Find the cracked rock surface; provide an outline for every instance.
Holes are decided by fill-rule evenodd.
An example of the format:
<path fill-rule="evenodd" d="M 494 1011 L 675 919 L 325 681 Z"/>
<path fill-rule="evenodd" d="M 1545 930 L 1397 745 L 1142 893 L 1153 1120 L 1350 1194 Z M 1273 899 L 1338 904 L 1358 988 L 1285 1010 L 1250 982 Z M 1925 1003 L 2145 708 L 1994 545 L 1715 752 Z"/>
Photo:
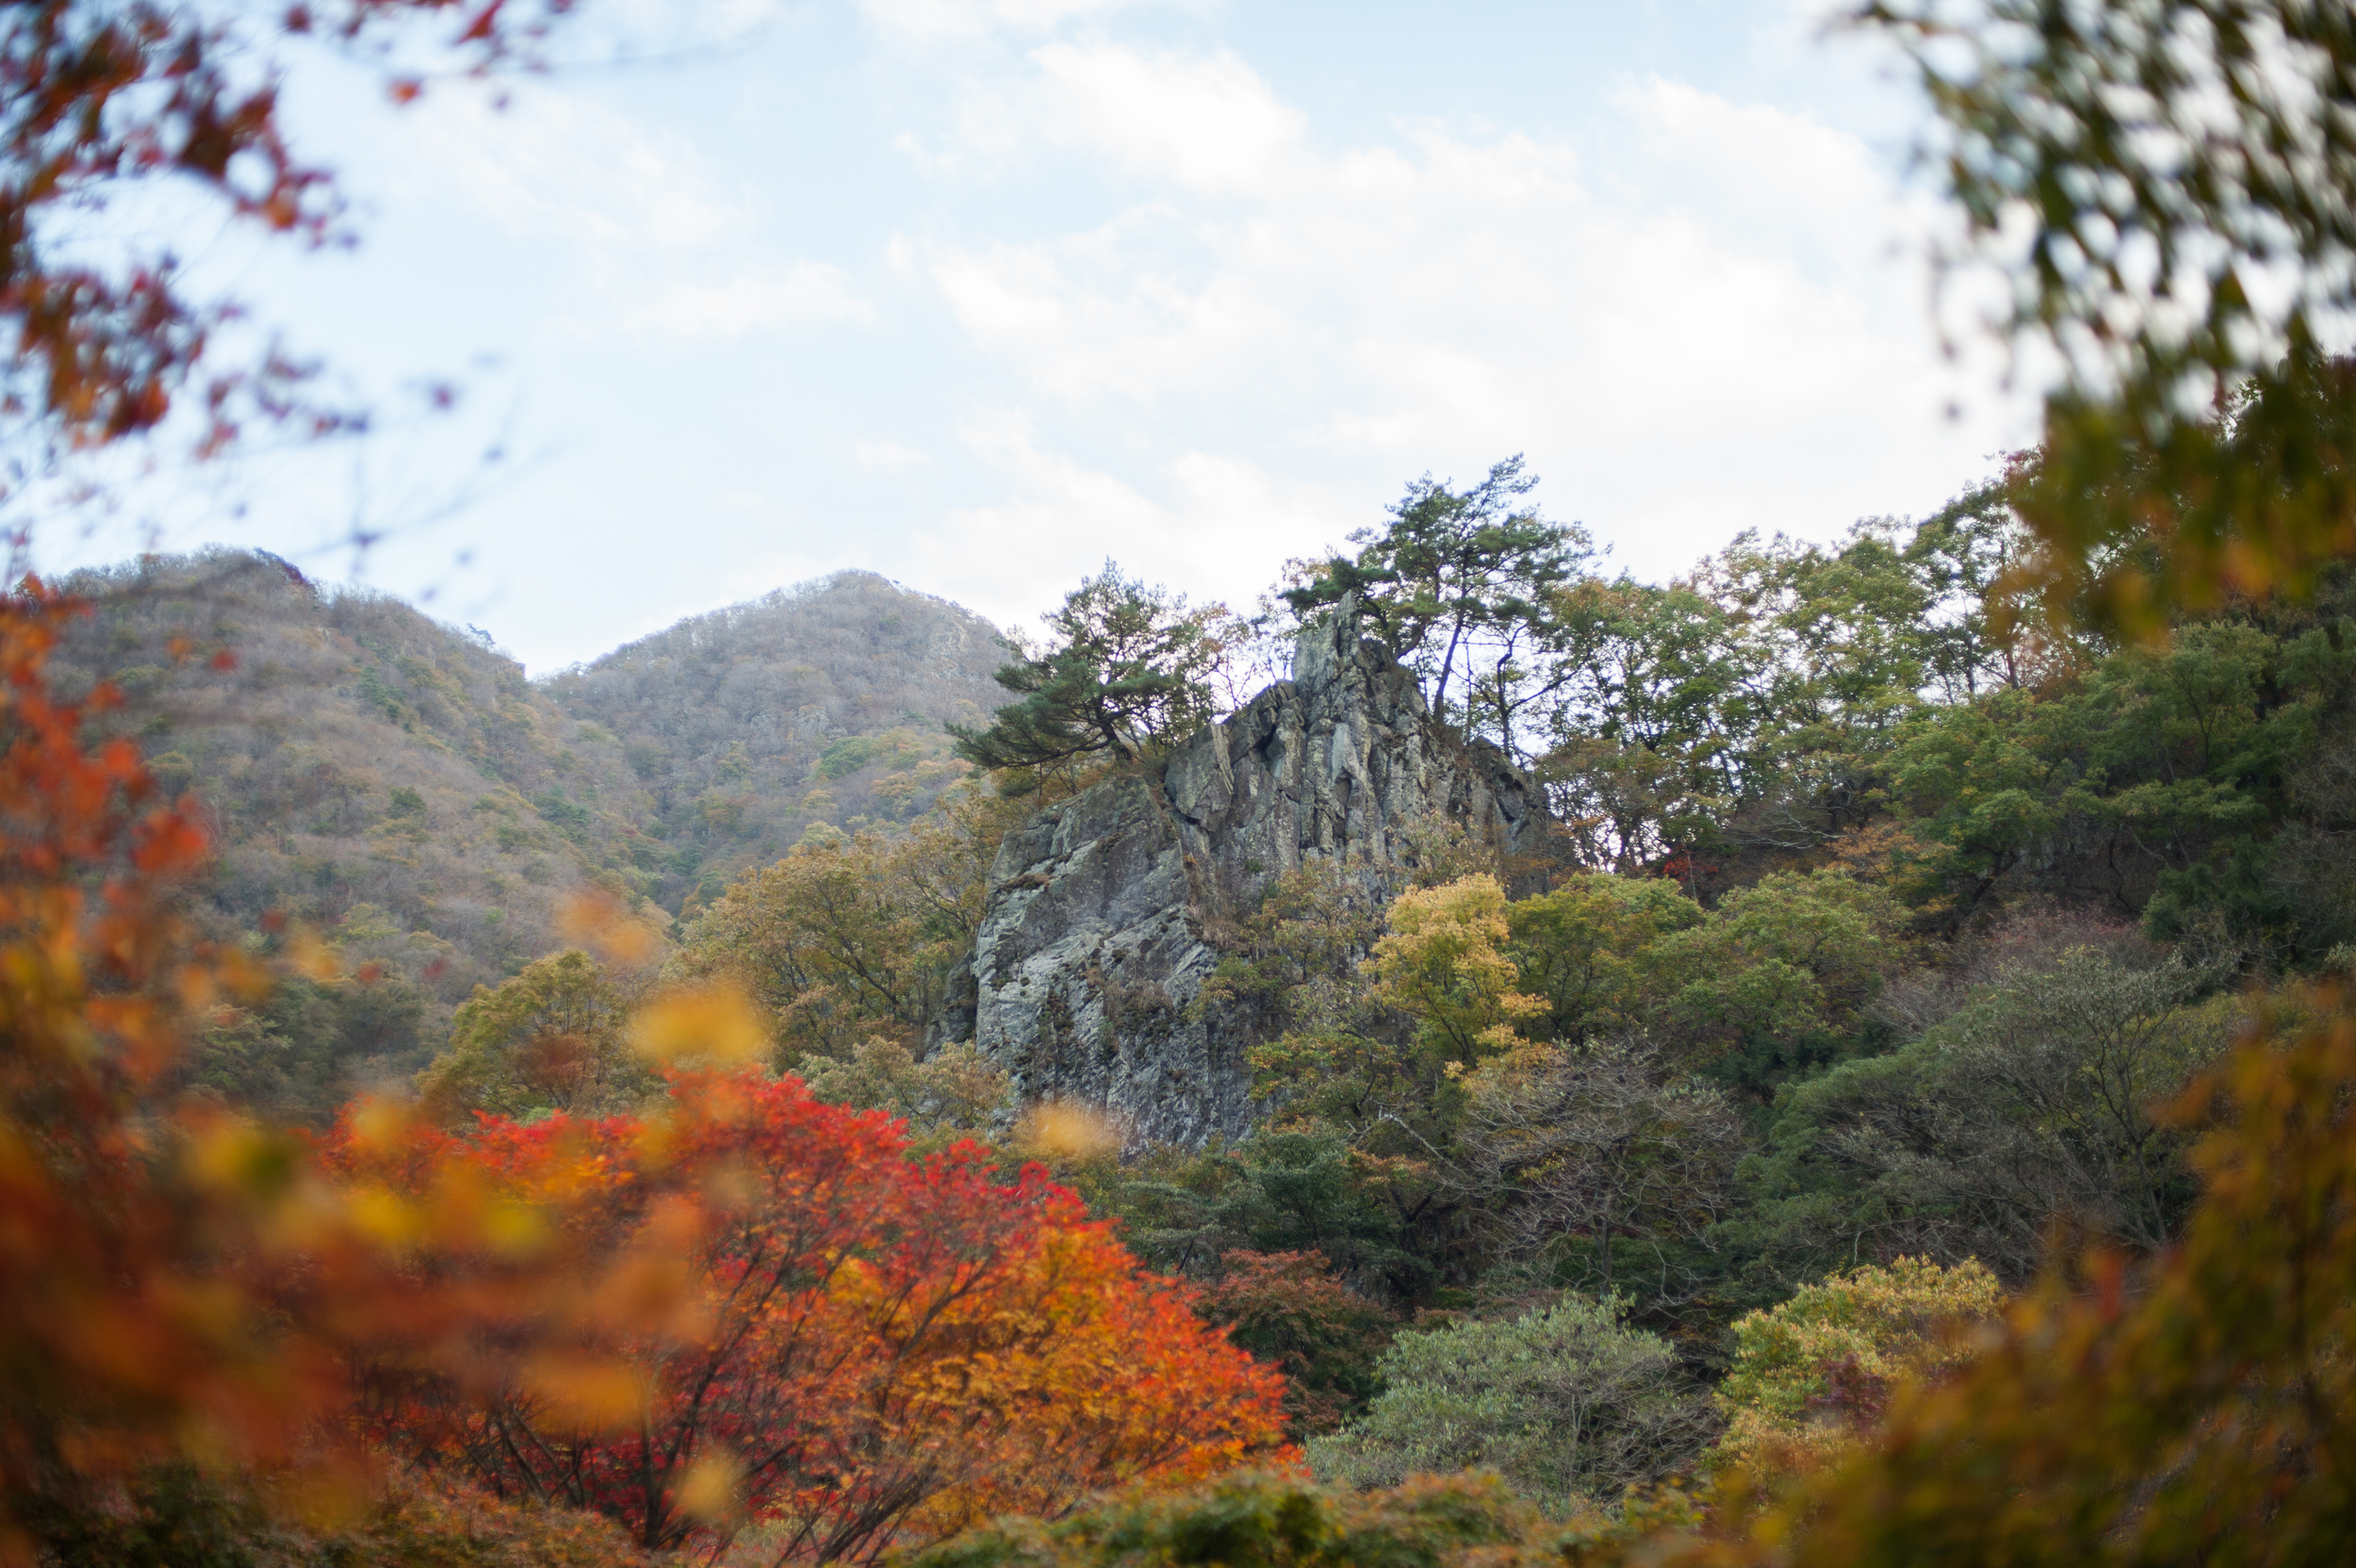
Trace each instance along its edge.
<path fill-rule="evenodd" d="M 1110 1110 L 1132 1148 L 1155 1140 L 1190 1145 L 1244 1133 L 1252 1117 L 1243 1021 L 1194 1004 L 1219 956 L 1205 935 L 1207 920 L 1246 914 L 1268 880 L 1318 858 L 1387 892 L 1403 884 L 1415 853 L 1408 833 L 1438 818 L 1451 819 L 1512 855 L 1530 848 L 1543 814 L 1536 792 L 1495 747 L 1466 745 L 1432 723 L 1415 677 L 1378 644 L 1360 640 L 1347 612 L 1307 628 L 1297 645 L 1294 679 L 1274 684 L 1229 718 L 1190 737 L 1143 775 L 1114 778 L 1040 812 L 1003 843 L 973 960 L 973 1033 L 982 1050 L 1010 1071 L 1021 1100 L 1067 1099 Z"/>

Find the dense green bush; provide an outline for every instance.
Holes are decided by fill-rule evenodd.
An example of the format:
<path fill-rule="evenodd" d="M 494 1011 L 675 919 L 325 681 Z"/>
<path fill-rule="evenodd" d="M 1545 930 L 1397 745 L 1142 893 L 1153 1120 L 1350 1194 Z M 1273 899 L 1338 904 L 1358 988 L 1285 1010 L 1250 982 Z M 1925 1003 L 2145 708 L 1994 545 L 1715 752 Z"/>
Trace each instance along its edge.
<path fill-rule="evenodd" d="M 1521 1495 L 1562 1516 L 1616 1498 L 1629 1486 L 1663 1479 L 1689 1467 L 1713 1429 L 1707 1401 L 1684 1380 L 1666 1341 L 1625 1325 L 1621 1303 L 1566 1296 L 1558 1303 L 1503 1321 L 1471 1320 L 1399 1334 L 1378 1364 L 1384 1387 L 1361 1419 L 1307 1445 L 1311 1464 L 1321 1478 L 1365 1488 L 1396 1485 L 1415 1475 L 1493 1468 Z"/>

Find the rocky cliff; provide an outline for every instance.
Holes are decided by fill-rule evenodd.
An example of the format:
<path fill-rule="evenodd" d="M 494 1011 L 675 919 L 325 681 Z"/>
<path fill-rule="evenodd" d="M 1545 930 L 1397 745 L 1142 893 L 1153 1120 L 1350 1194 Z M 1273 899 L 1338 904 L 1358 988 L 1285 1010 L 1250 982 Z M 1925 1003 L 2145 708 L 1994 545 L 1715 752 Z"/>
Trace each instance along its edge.
<path fill-rule="evenodd" d="M 1145 775 L 1116 778 L 1041 812 L 1003 844 L 974 957 L 973 1034 L 981 1048 L 1009 1070 L 1023 1100 L 1072 1099 L 1112 1110 L 1133 1146 L 1154 1140 L 1190 1144 L 1244 1132 L 1252 1116 L 1242 1022 L 1194 1004 L 1219 956 L 1205 935 L 1212 917 L 1246 911 L 1265 883 L 1312 858 L 1329 858 L 1350 875 L 1397 888 L 1413 868 L 1415 829 L 1449 818 L 1513 855 L 1529 849 L 1541 819 L 1537 794 L 1495 748 L 1467 746 L 1431 722 L 1415 678 L 1379 645 L 1360 640 L 1347 612 L 1309 628 L 1298 645 L 1294 680 L 1275 684 L 1228 719 L 1191 737 Z"/>

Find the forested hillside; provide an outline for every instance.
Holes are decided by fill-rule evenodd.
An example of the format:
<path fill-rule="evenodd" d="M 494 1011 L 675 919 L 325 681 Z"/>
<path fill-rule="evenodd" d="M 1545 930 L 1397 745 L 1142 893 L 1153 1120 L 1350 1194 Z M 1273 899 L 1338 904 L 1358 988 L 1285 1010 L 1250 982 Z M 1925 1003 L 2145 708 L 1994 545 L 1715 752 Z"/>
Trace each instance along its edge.
<path fill-rule="evenodd" d="M 904 590 L 871 573 L 848 572 L 688 620 L 546 681 L 542 689 L 565 712 L 617 737 L 648 803 L 645 830 L 665 845 L 650 894 L 674 913 L 705 904 L 739 873 L 770 862 L 809 835 L 903 824 L 921 816 L 966 766 L 950 755 L 944 724 L 978 722 L 1006 697 L 991 678 L 1007 655 L 1002 634 L 985 620 L 945 601 Z"/>
<path fill-rule="evenodd" d="M 109 678 L 123 699 L 100 727 L 137 739 L 160 782 L 197 794 L 215 834 L 216 868 L 196 895 L 207 927 L 230 940 L 263 940 L 266 921 L 311 927 L 335 950 L 350 977 L 322 983 L 297 979 L 212 1039 L 205 1073 L 238 1098 L 303 1116 L 320 1114 L 358 1080 L 404 1080 L 443 1047 L 456 1004 L 565 943 L 559 925 L 569 900 L 596 889 L 663 923 L 743 868 L 774 859 L 798 839 L 919 814 L 964 765 L 946 759 L 942 718 L 978 716 L 998 642 L 986 622 L 859 573 L 706 616 L 548 682 L 535 682 L 481 634 L 447 626 L 378 593 L 317 587 L 276 558 L 219 551 L 83 574 L 66 585 L 95 607 L 71 629 L 57 662 L 73 682 Z"/>

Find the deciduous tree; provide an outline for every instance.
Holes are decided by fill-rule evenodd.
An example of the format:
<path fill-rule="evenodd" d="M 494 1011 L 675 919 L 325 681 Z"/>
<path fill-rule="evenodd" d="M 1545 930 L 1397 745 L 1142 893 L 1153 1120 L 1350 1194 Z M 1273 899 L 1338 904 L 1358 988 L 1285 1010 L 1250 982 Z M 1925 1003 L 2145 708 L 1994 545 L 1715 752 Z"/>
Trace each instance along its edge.
<path fill-rule="evenodd" d="M 1579 1269 L 1603 1296 L 1638 1282 L 1665 1305 L 1690 1298 L 1690 1254 L 1734 1208 L 1734 1168 L 1742 1147 L 1741 1121 L 1724 1092 L 1669 1066 L 1639 1037 L 1562 1048 L 1526 1045 L 1486 1062 L 1464 1079 L 1467 1100 L 1456 1180 L 1519 1251 L 1549 1253 Z"/>
<path fill-rule="evenodd" d="M 659 1086 L 659 1080 L 625 1041 L 625 1028 L 635 987 L 616 978 L 585 951 L 570 949 L 536 960 L 495 988 L 482 987 L 455 1013 L 449 1049 L 419 1079 L 419 1091 L 438 1113 L 462 1121 L 483 1112 L 511 1118 L 545 1109 L 593 1115 L 622 1109 Z"/>
<path fill-rule="evenodd" d="M 819 1104 L 797 1080 L 712 1071 L 676 1077 L 667 1112 L 646 1120 L 492 1122 L 465 1141 L 416 1127 L 389 1147 L 351 1128 L 331 1152 L 346 1181 L 419 1198 L 453 1186 L 539 1209 L 598 1266 L 576 1295 L 551 1294 L 475 1325 L 490 1354 L 475 1379 L 383 1372 L 380 1430 L 422 1460 L 459 1466 L 502 1492 L 609 1513 L 650 1548 L 750 1518 L 783 1560 L 866 1560 L 1007 1511 L 1055 1513 L 1103 1486 L 1202 1479 L 1277 1445 L 1283 1382 L 1194 1317 L 1183 1289 L 1151 1276 L 1037 1168 L 1002 1185 L 984 1149 L 970 1143 L 915 1161 L 887 1117 Z M 417 1266 L 431 1274 L 466 1262 L 425 1250 Z"/>
<path fill-rule="evenodd" d="M 1557 1513 L 1578 1512 L 1635 1484 L 1660 1479 L 1689 1464 L 1713 1425 L 1702 1398 L 1683 1384 L 1668 1343 L 1623 1324 L 1621 1303 L 1566 1295 L 1561 1302 L 1504 1322 L 1469 1321 L 1399 1334 L 1380 1362 L 1384 1387 L 1362 1418 L 1309 1446 L 1310 1462 L 1322 1478 L 1362 1486 L 1394 1486 L 1413 1476 L 1493 1467 L 1522 1495 Z"/>
<path fill-rule="evenodd" d="M 1391 523 L 1352 532 L 1358 554 L 1319 563 L 1310 580 L 1281 596 L 1300 615 L 1349 602 L 1395 654 L 1417 669 L 1434 717 L 1448 723 L 1452 694 L 1461 710 L 1454 721 L 1468 733 L 1485 729 L 1511 754 L 1524 710 L 1552 689 L 1538 674 L 1553 594 L 1576 579 L 1594 551 L 1584 529 L 1547 521 L 1523 499 L 1538 483 L 1518 455 L 1496 464 L 1482 481 L 1461 493 L 1425 474 L 1390 509 Z"/>
<path fill-rule="evenodd" d="M 1710 1456 L 1712 1465 L 1788 1466 L 1819 1463 L 1847 1451 L 1874 1426 L 1897 1382 L 1932 1377 L 1968 1363 L 1973 1345 L 1972 1330 L 1997 1315 L 2005 1302 L 1996 1276 L 1970 1258 L 1951 1266 L 1901 1256 L 1889 1265 L 1857 1266 L 1803 1286 L 1775 1307 L 1747 1314 L 1733 1324 L 1733 1362 L 1712 1396 L 1727 1428 Z"/>

